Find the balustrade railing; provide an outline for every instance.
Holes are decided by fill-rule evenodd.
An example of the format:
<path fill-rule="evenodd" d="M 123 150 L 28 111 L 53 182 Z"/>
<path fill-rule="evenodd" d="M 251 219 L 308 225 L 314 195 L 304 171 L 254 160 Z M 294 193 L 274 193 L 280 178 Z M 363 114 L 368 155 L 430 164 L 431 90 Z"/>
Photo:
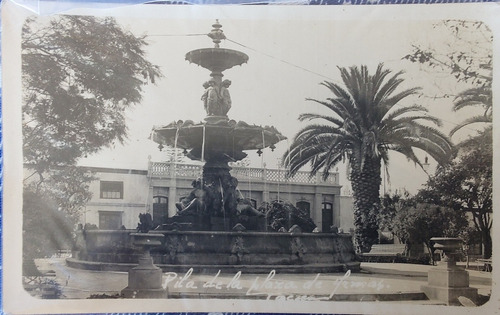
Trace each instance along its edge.
<path fill-rule="evenodd" d="M 249 180 L 273 182 L 281 182 L 311 184 L 321 184 L 334 185 L 338 184 L 338 173 L 333 173 L 324 181 L 319 174 L 315 176 L 311 176 L 309 172 L 305 171 L 299 171 L 292 177 L 288 177 L 285 169 L 275 169 L 257 168 L 236 166 L 232 166 L 231 174 L 240 180 Z M 190 178 L 194 179 L 202 175 L 202 166 L 199 165 L 175 163 L 153 162 L 149 162 L 148 177 L 160 177 L 169 178 L 173 177 Z"/>

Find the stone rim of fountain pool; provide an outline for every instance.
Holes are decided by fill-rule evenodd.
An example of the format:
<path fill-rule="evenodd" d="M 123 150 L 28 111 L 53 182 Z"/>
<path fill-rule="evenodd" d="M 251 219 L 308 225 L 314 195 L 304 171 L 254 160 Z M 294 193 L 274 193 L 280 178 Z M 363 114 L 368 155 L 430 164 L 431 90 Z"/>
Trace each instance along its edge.
<path fill-rule="evenodd" d="M 152 231 L 147 234 L 162 235 L 162 245 L 152 250 L 151 254 L 156 265 L 166 271 L 186 271 L 190 268 L 194 268 L 198 272 L 211 272 L 219 270 L 226 272 L 241 271 L 257 273 L 268 273 L 271 269 L 280 272 L 299 272 L 303 273 L 359 271 L 360 264 L 355 254 L 350 234 L 316 233 L 254 232 L 248 231 L 230 232 L 224 231 Z M 85 238 L 86 247 L 73 252 L 73 257 L 66 260 L 69 266 L 81 269 L 126 271 L 136 265 L 142 254 L 140 248 L 133 246 L 133 238 L 130 230 L 114 231 L 91 230 L 85 232 L 81 231 L 78 236 Z M 120 244 L 113 250 L 99 245 L 111 243 Z M 130 249 L 124 254 L 120 254 L 120 249 Z"/>

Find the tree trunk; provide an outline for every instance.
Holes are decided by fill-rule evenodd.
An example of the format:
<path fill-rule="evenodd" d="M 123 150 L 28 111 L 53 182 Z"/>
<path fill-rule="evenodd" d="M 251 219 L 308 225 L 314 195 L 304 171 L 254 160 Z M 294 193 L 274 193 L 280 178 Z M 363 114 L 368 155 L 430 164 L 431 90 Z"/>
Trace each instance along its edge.
<path fill-rule="evenodd" d="M 378 227 L 377 218 L 380 207 L 381 164 L 380 158 L 376 157 L 365 157 L 364 163 L 361 170 L 361 164 L 356 161 L 352 161 L 351 178 L 351 183 L 353 192 L 354 206 L 355 244 L 357 252 L 369 252 L 372 245 L 376 243 L 378 238 Z"/>
<path fill-rule="evenodd" d="M 481 232 L 482 236 L 483 246 L 484 251 L 483 252 L 483 257 L 486 259 L 491 258 L 492 254 L 492 240 L 491 235 L 489 230 L 482 230 Z"/>

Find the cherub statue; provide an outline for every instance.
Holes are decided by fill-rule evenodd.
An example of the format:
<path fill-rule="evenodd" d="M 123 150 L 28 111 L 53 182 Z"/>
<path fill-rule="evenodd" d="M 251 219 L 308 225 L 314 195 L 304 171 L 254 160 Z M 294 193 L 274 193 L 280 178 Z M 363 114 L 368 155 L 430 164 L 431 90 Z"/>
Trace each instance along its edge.
<path fill-rule="evenodd" d="M 228 88 L 231 84 L 231 80 L 224 80 L 221 85 L 219 96 L 220 97 L 219 102 L 222 116 L 226 116 L 231 107 L 231 99 L 230 94 L 228 90 Z"/>
<path fill-rule="evenodd" d="M 217 88 L 215 80 L 212 79 L 204 83 L 205 90 L 204 93 L 201 98 L 204 104 L 204 107 L 206 111 L 208 116 L 219 115 L 220 115 L 219 100 Z"/>
<path fill-rule="evenodd" d="M 203 101 L 205 112 L 206 110 L 208 114 L 207 108 L 208 90 L 210 86 L 210 85 L 209 81 L 207 81 L 203 83 L 203 86 L 205 90 L 201 98 L 201 100 Z"/>

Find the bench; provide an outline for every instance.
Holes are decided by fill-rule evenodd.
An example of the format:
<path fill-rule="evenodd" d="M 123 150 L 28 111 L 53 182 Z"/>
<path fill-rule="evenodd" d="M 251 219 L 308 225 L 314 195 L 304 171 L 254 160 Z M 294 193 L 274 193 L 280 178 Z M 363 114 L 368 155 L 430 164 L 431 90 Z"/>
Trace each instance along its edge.
<path fill-rule="evenodd" d="M 476 262 L 480 264 L 477 265 L 477 269 L 479 270 L 479 266 L 482 265 L 483 265 L 483 270 L 487 272 L 491 272 L 492 270 L 492 259 L 477 259 Z"/>
<path fill-rule="evenodd" d="M 363 261 L 370 262 L 374 261 L 379 262 L 390 261 L 394 263 L 398 257 L 399 258 L 405 255 L 406 245 L 404 244 L 374 244 L 371 248 L 370 252 L 361 254 Z"/>
<path fill-rule="evenodd" d="M 36 265 L 33 259 L 25 259 L 23 262 L 22 275 L 26 284 L 32 284 L 41 283 L 41 281 L 45 278 L 54 278 L 57 276 L 56 275 L 55 271 L 51 270 L 47 271 L 40 271 Z"/>

